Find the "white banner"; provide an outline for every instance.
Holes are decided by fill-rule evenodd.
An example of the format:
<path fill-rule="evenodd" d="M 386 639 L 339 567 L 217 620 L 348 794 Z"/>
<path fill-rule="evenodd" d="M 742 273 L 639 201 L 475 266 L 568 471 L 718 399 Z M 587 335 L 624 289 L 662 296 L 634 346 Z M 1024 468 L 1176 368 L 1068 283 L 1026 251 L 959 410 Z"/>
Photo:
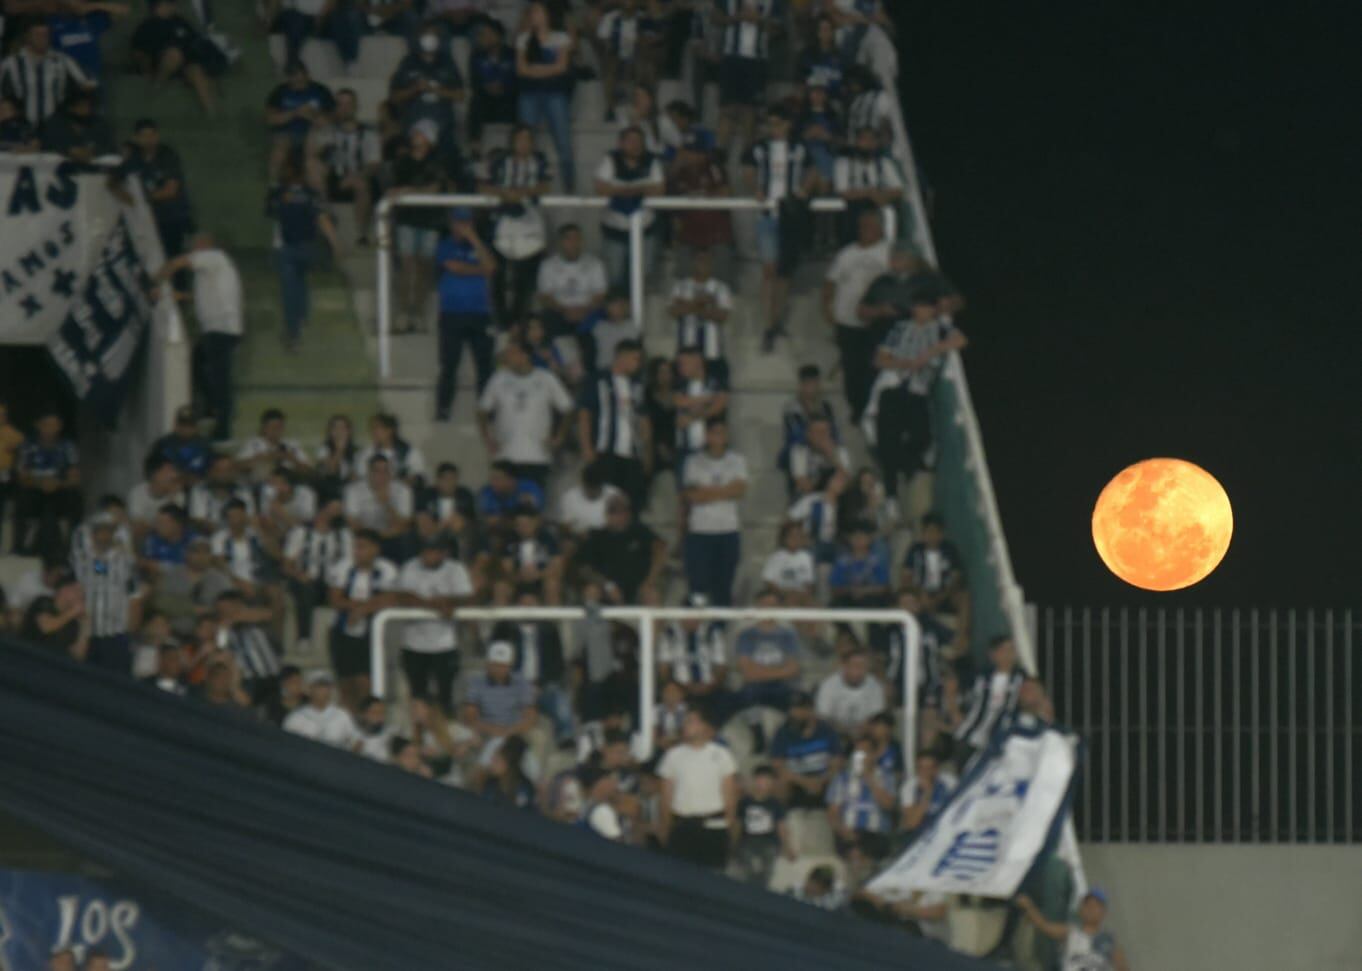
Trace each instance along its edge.
<path fill-rule="evenodd" d="M 928 829 L 902 856 L 868 883 L 869 890 L 891 899 L 903 898 L 917 890 L 1010 899 L 1050 837 L 1054 824 L 1070 788 L 1076 764 L 1077 739 L 1050 729 L 1035 735 L 1014 733 L 979 757 L 952 798 Z"/>

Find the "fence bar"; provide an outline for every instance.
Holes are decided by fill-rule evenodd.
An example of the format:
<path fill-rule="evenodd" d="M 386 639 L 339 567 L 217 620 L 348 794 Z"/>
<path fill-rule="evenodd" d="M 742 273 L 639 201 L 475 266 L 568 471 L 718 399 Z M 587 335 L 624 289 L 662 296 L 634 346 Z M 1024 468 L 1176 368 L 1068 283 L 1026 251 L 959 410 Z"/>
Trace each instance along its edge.
<path fill-rule="evenodd" d="M 391 246 L 394 230 L 390 221 L 391 199 L 384 198 L 379 201 L 375 211 L 376 271 L 377 294 L 376 315 L 376 327 L 378 342 L 379 373 L 381 378 L 390 377 L 391 290 Z"/>
<path fill-rule="evenodd" d="M 1064 708 L 1065 718 L 1073 725 L 1077 720 L 1077 714 L 1074 704 L 1074 670 L 1076 666 L 1074 660 L 1074 624 L 1071 607 L 1067 606 L 1063 608 L 1063 651 L 1065 675 L 1065 703 Z"/>
<path fill-rule="evenodd" d="M 1101 666 L 1102 702 L 1101 717 L 1103 721 L 1102 730 L 1103 770 L 1102 831 L 1104 841 L 1111 841 L 1111 807 L 1113 792 L 1112 732 L 1114 725 L 1111 701 L 1112 664 L 1111 653 L 1111 618 L 1109 608 L 1103 607 L 1100 614 L 1102 649 Z"/>
<path fill-rule="evenodd" d="M 1195 746 L 1195 787 L 1194 840 L 1200 841 L 1205 839 L 1204 821 L 1205 811 L 1205 738 L 1206 734 L 1205 699 L 1204 631 L 1202 610 L 1198 607 L 1194 613 L 1195 655 L 1194 672 L 1195 722 L 1192 729 Z"/>
<path fill-rule="evenodd" d="M 1217 608 L 1212 615 L 1212 661 L 1213 673 L 1212 734 L 1214 745 L 1212 752 L 1214 781 L 1215 785 L 1212 795 L 1212 831 L 1209 840 L 1213 842 L 1223 842 L 1223 778 L 1224 774 L 1223 717 L 1222 691 L 1224 671 L 1222 648 L 1222 612 Z"/>
<path fill-rule="evenodd" d="M 1334 611 L 1330 609 L 1325 611 L 1325 661 L 1324 665 L 1325 713 L 1324 743 L 1325 747 L 1325 842 L 1337 841 L 1335 808 L 1334 727 Z"/>
<path fill-rule="evenodd" d="M 1269 788 L 1266 796 L 1269 808 L 1269 827 L 1267 838 L 1270 842 L 1281 840 L 1279 825 L 1280 821 L 1279 777 L 1278 704 L 1278 637 L 1277 610 L 1271 609 L 1268 615 L 1268 647 L 1269 661 L 1267 671 L 1268 703 Z"/>
<path fill-rule="evenodd" d="M 1353 656 L 1353 610 L 1346 610 L 1344 614 L 1343 644 L 1344 672 L 1343 681 L 1345 694 L 1343 701 L 1343 757 L 1344 775 L 1343 784 L 1344 806 L 1344 841 L 1351 842 L 1353 838 L 1353 811 L 1352 756 L 1353 738 L 1352 716 L 1353 698 L 1352 680 Z"/>
<path fill-rule="evenodd" d="M 632 212 L 629 218 L 629 261 L 631 310 L 636 327 L 646 330 L 645 309 L 645 270 L 644 261 L 645 251 L 643 218 L 645 210 L 641 208 Z"/>
<path fill-rule="evenodd" d="M 1146 608 L 1140 607 L 1137 615 L 1138 633 L 1138 651 L 1140 659 L 1138 694 L 1138 712 L 1140 731 L 1140 771 L 1137 789 L 1139 796 L 1139 826 L 1136 839 L 1146 841 L 1150 838 L 1149 827 L 1149 808 L 1148 789 L 1150 777 L 1149 772 L 1149 745 L 1152 726 L 1148 706 L 1149 672 L 1148 645 L 1148 621 Z"/>
<path fill-rule="evenodd" d="M 1232 711 L 1233 727 L 1231 736 L 1233 757 L 1231 768 L 1232 787 L 1232 839 L 1237 841 L 1243 838 L 1241 805 L 1243 792 L 1241 760 L 1242 756 L 1242 712 L 1241 691 L 1242 669 L 1240 611 L 1236 608 L 1231 613 L 1232 675 Z"/>
<path fill-rule="evenodd" d="M 1316 668 L 1315 659 L 1314 610 L 1308 609 L 1305 616 L 1306 630 L 1306 714 L 1305 718 L 1306 774 L 1306 842 L 1314 842 L 1317 805 L 1317 795 L 1315 783 L 1316 734 L 1315 675 Z"/>
<path fill-rule="evenodd" d="M 1187 714 L 1186 709 L 1186 647 L 1184 611 L 1180 608 L 1175 612 L 1176 636 L 1176 648 L 1178 656 L 1177 701 L 1176 731 L 1177 743 L 1176 757 L 1178 790 L 1182 797 L 1177 800 L 1177 823 L 1178 841 L 1187 840 L 1187 799 L 1185 793 L 1185 782 L 1187 778 L 1186 757 L 1187 740 L 1186 735 Z"/>
<path fill-rule="evenodd" d="M 1168 776 L 1168 748 L 1169 696 L 1166 666 L 1166 614 L 1164 608 L 1159 608 L 1157 615 L 1158 632 L 1157 641 L 1159 701 L 1158 736 L 1159 740 L 1158 803 L 1158 827 L 1156 839 L 1168 841 L 1167 814 Z"/>
<path fill-rule="evenodd" d="M 1120 611 L 1120 634 L 1121 668 L 1120 688 L 1122 733 L 1121 738 L 1121 778 L 1123 782 L 1121 805 L 1121 825 L 1120 840 L 1131 841 L 1131 823 L 1130 812 L 1131 794 L 1139 790 L 1138 785 L 1132 785 L 1129 742 L 1131 729 L 1130 700 L 1133 693 L 1133 680 L 1130 676 L 1130 659 L 1128 617 L 1128 608 L 1122 607 Z"/>
<path fill-rule="evenodd" d="M 1287 820 L 1289 835 L 1286 842 L 1297 842 L 1298 835 L 1297 764 L 1296 657 L 1296 614 L 1294 609 L 1289 609 L 1286 616 L 1287 620 L 1287 711 L 1286 720 L 1287 748 Z"/>
<path fill-rule="evenodd" d="M 1084 606 L 1082 613 L 1081 643 L 1084 659 L 1083 669 L 1084 681 L 1080 687 L 1084 707 L 1083 734 L 1091 740 L 1094 728 L 1093 717 L 1093 697 L 1091 667 L 1093 659 L 1091 632 L 1091 609 Z M 1084 815 L 1088 825 L 1088 838 L 1092 839 L 1096 832 L 1096 826 L 1094 818 L 1094 794 L 1098 783 L 1096 771 L 1088 772 L 1089 784 L 1084 786 Z"/>

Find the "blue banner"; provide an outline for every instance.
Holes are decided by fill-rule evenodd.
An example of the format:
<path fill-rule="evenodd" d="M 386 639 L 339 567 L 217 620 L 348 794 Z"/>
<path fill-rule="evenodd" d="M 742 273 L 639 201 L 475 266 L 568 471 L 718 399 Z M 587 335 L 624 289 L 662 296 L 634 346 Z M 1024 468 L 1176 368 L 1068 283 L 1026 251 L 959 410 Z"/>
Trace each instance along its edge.
<path fill-rule="evenodd" d="M 99 948 L 109 959 L 113 971 L 303 971 L 310 965 L 244 936 L 217 927 L 188 911 L 159 908 L 153 915 L 138 897 L 119 888 L 116 882 L 97 881 L 66 873 L 0 869 L 0 971 L 40 971 L 53 952 L 71 947 L 81 961 L 90 949 Z"/>

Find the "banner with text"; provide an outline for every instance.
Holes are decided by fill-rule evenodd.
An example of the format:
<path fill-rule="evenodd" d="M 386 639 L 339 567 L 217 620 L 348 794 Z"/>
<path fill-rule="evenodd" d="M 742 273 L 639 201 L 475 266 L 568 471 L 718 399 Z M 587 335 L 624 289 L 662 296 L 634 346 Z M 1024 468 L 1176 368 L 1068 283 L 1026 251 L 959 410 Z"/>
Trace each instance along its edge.
<path fill-rule="evenodd" d="M 1038 856 L 1050 842 L 1066 812 L 1075 777 L 1078 739 L 1048 728 L 1040 732 L 1014 731 L 996 741 L 976 759 L 947 805 L 906 852 L 872 880 L 867 889 L 891 899 L 903 898 L 917 890 L 1001 898 L 1011 898 Z"/>
<path fill-rule="evenodd" d="M 115 886 L 64 873 L 0 869 L 0 971 L 45 968 L 51 953 L 70 948 L 81 961 L 94 948 L 106 955 L 113 971 L 137 971 L 150 968 L 183 971 L 302 971 L 308 964 L 246 937 L 211 926 L 191 914 L 158 912 L 153 915 L 136 896 L 121 892 Z"/>

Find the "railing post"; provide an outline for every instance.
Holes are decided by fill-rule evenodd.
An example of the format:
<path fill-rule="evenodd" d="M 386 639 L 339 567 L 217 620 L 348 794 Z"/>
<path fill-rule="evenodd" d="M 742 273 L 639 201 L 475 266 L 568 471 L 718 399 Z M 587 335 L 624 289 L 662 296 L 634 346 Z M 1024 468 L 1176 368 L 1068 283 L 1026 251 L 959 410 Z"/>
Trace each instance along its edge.
<path fill-rule="evenodd" d="M 390 349 L 391 315 L 391 248 L 392 228 L 390 224 L 392 206 L 391 200 L 385 197 L 379 201 L 375 214 L 377 290 L 376 299 L 376 325 L 380 378 L 389 378 L 391 372 Z"/>
<path fill-rule="evenodd" d="M 921 630 L 914 618 L 907 614 L 902 622 L 904 642 L 902 663 L 903 667 L 904 722 L 902 730 L 902 753 L 906 766 L 915 765 L 916 749 L 917 683 L 918 669 L 921 662 Z"/>
<path fill-rule="evenodd" d="M 654 706 L 655 690 L 655 622 L 650 611 L 643 607 L 638 614 L 640 655 L 639 660 L 639 700 L 640 724 L 636 727 L 643 737 L 643 752 L 641 758 L 645 761 L 653 755 L 653 734 L 655 718 Z"/>
<path fill-rule="evenodd" d="M 629 223 L 630 298 L 633 320 L 640 328 L 644 328 L 644 290 L 645 286 L 644 271 L 644 231 L 643 220 L 645 209 L 641 208 L 630 214 Z"/>

